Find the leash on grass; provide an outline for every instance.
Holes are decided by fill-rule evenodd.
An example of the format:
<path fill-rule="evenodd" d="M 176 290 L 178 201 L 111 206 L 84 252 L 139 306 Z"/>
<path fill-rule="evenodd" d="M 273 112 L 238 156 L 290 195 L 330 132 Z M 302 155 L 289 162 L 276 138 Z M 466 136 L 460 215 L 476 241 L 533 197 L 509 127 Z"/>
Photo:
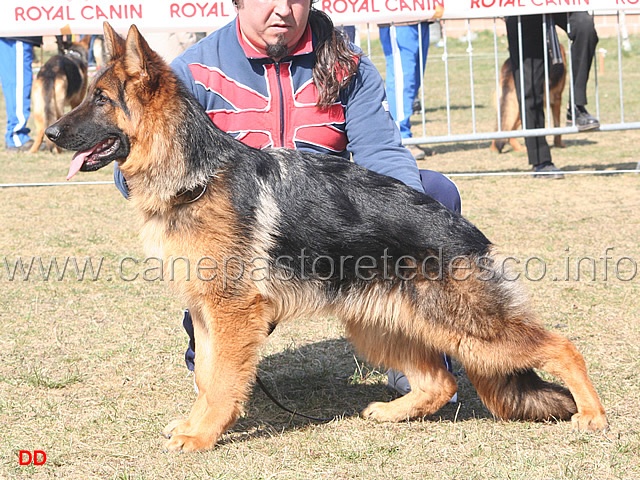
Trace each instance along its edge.
<path fill-rule="evenodd" d="M 338 418 L 338 415 L 330 418 L 327 417 L 323 418 L 315 417 L 300 413 L 285 406 L 277 399 L 269 391 L 261 380 L 259 376 L 256 376 L 256 382 L 269 399 L 277 406 L 281 409 L 289 413 L 294 416 L 301 417 L 315 422 L 322 423 L 327 423 L 332 421 Z"/>

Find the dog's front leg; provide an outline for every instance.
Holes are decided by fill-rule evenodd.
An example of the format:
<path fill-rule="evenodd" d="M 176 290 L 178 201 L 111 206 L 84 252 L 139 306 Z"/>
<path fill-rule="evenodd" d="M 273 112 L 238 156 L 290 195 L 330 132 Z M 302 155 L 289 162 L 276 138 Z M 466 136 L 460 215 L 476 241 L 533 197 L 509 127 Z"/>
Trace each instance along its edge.
<path fill-rule="evenodd" d="M 172 421 L 163 432 L 169 439 L 165 447 L 170 451 L 198 451 L 212 448 L 224 432 L 233 425 L 240 415 L 256 373 L 259 346 L 267 336 L 268 323 L 264 318 L 264 310 L 258 300 L 245 305 L 220 305 L 215 308 L 190 309 L 193 319 L 196 349 L 195 366 L 195 379 L 199 394 L 186 421 Z"/>

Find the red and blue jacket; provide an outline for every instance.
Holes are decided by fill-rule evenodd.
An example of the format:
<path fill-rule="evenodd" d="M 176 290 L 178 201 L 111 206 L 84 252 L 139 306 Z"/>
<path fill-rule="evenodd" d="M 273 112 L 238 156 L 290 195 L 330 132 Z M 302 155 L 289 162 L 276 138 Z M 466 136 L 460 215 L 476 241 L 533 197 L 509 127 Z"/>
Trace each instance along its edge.
<path fill-rule="evenodd" d="M 393 177 L 418 190 L 423 191 L 417 165 L 411 154 L 402 144 L 399 132 L 388 111 L 383 81 L 370 59 L 361 56 L 357 73 L 348 86 L 340 92 L 339 98 L 334 105 L 324 109 L 317 107 L 317 90 L 312 77 L 312 71 L 315 60 L 313 49 L 314 36 L 309 26 L 290 54 L 277 62 L 256 50 L 243 39 L 236 19 L 188 49 L 170 64 L 179 77 L 203 106 L 216 126 L 246 144 L 256 148 L 282 147 L 341 156 L 378 173 Z"/>

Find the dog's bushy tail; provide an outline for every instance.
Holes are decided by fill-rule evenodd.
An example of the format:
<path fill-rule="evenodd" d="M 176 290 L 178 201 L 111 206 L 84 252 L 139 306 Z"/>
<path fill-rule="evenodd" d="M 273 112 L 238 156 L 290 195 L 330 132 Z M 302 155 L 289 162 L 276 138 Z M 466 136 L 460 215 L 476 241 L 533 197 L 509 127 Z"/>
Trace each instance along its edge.
<path fill-rule="evenodd" d="M 544 421 L 561 420 L 569 420 L 577 411 L 576 404 L 569 390 L 559 385 L 545 381 L 539 377 L 534 370 L 527 370 L 501 376 L 495 375 L 484 375 L 471 371 L 467 371 L 467 375 L 475 387 L 481 400 L 496 417 L 505 420 Z"/>
<path fill-rule="evenodd" d="M 489 280 L 478 275 L 456 284 L 452 289 L 467 307 L 463 310 L 457 310 L 452 323 L 457 329 L 465 329 L 459 343 L 462 347 L 451 353 L 463 363 L 469 379 L 476 389 L 481 400 L 496 417 L 507 420 L 544 421 L 569 419 L 578 411 L 572 392 L 563 386 L 543 380 L 536 372 L 536 368 L 561 375 L 560 380 L 566 380 L 572 376 L 562 374 L 577 361 L 575 350 L 565 338 L 546 330 L 531 309 L 530 301 L 520 285 L 512 280 L 514 274 L 499 254 L 491 252 L 492 262 L 485 265 L 486 269 L 493 269 L 493 277 Z"/>

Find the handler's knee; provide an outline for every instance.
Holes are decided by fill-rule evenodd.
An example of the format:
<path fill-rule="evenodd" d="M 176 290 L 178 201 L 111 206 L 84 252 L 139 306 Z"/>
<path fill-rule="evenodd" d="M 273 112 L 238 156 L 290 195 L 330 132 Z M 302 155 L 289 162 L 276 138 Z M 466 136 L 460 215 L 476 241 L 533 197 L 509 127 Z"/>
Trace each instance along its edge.
<path fill-rule="evenodd" d="M 433 198 L 449 209 L 461 214 L 461 199 L 459 191 L 456 185 L 448 178 L 441 173 L 429 170 L 419 170 L 421 181 L 426 194 Z"/>

